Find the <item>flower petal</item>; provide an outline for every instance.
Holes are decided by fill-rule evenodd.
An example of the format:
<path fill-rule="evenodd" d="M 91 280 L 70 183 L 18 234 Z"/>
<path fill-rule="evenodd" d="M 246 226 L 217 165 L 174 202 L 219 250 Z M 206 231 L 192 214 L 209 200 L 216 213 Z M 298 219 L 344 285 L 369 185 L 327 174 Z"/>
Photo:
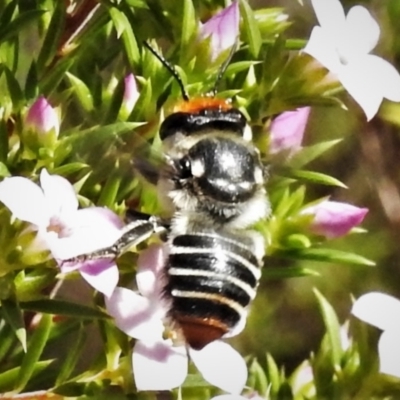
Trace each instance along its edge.
<path fill-rule="evenodd" d="M 117 287 L 109 298 L 105 298 L 106 307 L 109 314 L 115 318 L 116 326 L 128 335 L 136 339 L 152 341 L 161 341 L 164 329 L 164 326 L 160 317 L 153 312 L 153 308 L 151 302 L 146 298 L 126 288 Z"/>
<path fill-rule="evenodd" d="M 77 210 L 78 208 L 78 202 L 76 194 L 71 184 L 63 177 L 56 175 L 50 175 L 45 168 L 41 170 L 40 177 L 40 183 L 49 208 L 50 215 L 55 215 L 68 214 Z"/>
<path fill-rule="evenodd" d="M 216 60 L 223 51 L 228 49 L 236 43 L 239 33 L 239 5 L 238 1 L 234 1 L 232 4 L 214 16 L 201 26 L 199 34 L 200 41 L 201 40 L 211 36 L 211 47 L 212 55 L 211 57 L 212 61 Z"/>
<path fill-rule="evenodd" d="M 321 63 L 325 68 L 329 69 L 332 73 L 336 73 L 340 71 L 342 67 L 339 55 L 335 49 L 336 44 L 332 39 L 321 27 L 318 26 L 313 28 L 308 42 L 303 51 L 313 57 Z"/>
<path fill-rule="evenodd" d="M 210 383 L 223 390 L 233 394 L 239 394 L 243 389 L 247 379 L 247 369 L 246 364 L 241 355 L 228 344 L 221 341 L 214 341 L 206 346 L 201 350 L 188 349 L 190 356 L 196 366 L 205 379 Z"/>
<path fill-rule="evenodd" d="M 48 244 L 55 258 L 61 260 L 66 260 L 84 254 L 108 247 L 115 243 L 121 235 L 122 221 L 112 211 L 105 208 L 97 207 L 91 207 L 78 210 L 68 216 L 64 216 L 64 220 L 57 220 L 59 234 Z"/>
<path fill-rule="evenodd" d="M 167 341 L 151 343 L 146 343 L 142 341 L 138 341 L 135 345 L 132 358 L 133 372 L 137 390 L 169 390 L 179 386 L 183 383 L 187 375 L 188 369 L 188 363 L 186 351 L 183 346 L 178 347 L 174 347 Z"/>
<path fill-rule="evenodd" d="M 159 296 L 163 287 L 162 279 L 160 279 L 160 274 L 165 264 L 165 253 L 163 245 L 156 244 L 152 244 L 145 250 L 140 253 L 138 260 L 138 270 L 136 277 L 137 285 L 140 293 L 146 297 L 150 297 Z"/>
<path fill-rule="evenodd" d="M 368 55 L 368 68 L 371 72 L 370 73 L 370 78 L 373 78 L 376 82 L 376 84 L 382 94 L 382 96 L 392 101 L 400 102 L 400 75 L 393 65 L 387 61 L 375 55 Z"/>
<path fill-rule="evenodd" d="M 354 227 L 360 224 L 369 210 L 365 208 L 361 208 L 345 203 L 325 200 L 313 206 L 307 207 L 302 210 L 301 214 L 310 214 L 315 216 L 311 223 L 310 228 L 313 232 L 331 239 L 345 235 Z"/>
<path fill-rule="evenodd" d="M 338 46 L 340 54 L 345 58 L 349 60 L 368 54 L 372 50 L 373 50 L 378 42 L 380 34 L 380 28 L 367 9 L 361 6 L 356 6 L 351 8 L 346 18 L 346 22 L 342 32 L 341 32 Z"/>
<path fill-rule="evenodd" d="M 247 400 L 249 399 L 243 396 L 235 395 L 226 394 L 224 395 L 219 395 L 212 398 L 211 400 Z M 261 400 L 261 396 L 260 399 Z"/>
<path fill-rule="evenodd" d="M 338 77 L 343 86 L 359 105 L 363 110 L 367 117 L 368 121 L 375 116 L 380 106 L 383 99 L 382 90 L 379 88 L 377 80 L 377 73 L 371 69 L 367 58 L 372 56 L 365 56 L 365 57 L 358 59 L 357 62 L 353 62 L 342 69 Z"/>
<path fill-rule="evenodd" d="M 44 134 L 50 132 L 53 128 L 57 137 L 59 133 L 60 122 L 57 114 L 51 105 L 47 101 L 44 96 L 40 96 L 32 105 L 29 109 L 27 113 L 25 121 L 26 123 L 26 128 L 31 129 L 39 133 Z"/>
<path fill-rule="evenodd" d="M 312 5 L 316 14 L 319 24 L 331 37 L 335 37 L 344 27 L 345 23 L 345 15 L 343 7 L 339 0 L 312 0 Z"/>
<path fill-rule="evenodd" d="M 23 177 L 11 177 L 9 178 L 5 178 L 0 184 L 0 200 L 12 213 L 16 218 L 36 225 L 39 227 L 45 227 L 49 224 L 50 216 L 43 192 L 40 187 L 28 179 Z"/>
<path fill-rule="evenodd" d="M 400 301 L 392 296 L 382 293 L 376 292 L 372 292 L 364 295 L 357 299 L 353 306 L 351 311 L 354 316 L 382 330 L 394 330 L 400 332 Z"/>
<path fill-rule="evenodd" d="M 382 333 L 379 342 L 378 347 L 380 363 L 380 372 L 398 377 L 400 378 L 400 348 L 399 344 L 400 330 L 390 330 Z"/>
<path fill-rule="evenodd" d="M 119 278 L 119 271 L 117 266 L 113 260 L 102 259 L 104 260 L 89 261 L 85 263 L 79 270 L 83 278 L 95 289 L 103 294 L 108 297 L 112 294 L 117 285 Z"/>
<path fill-rule="evenodd" d="M 278 116 L 272 121 L 270 129 L 270 151 L 272 154 L 277 153 L 283 150 L 290 150 L 293 152 L 297 151 L 301 146 L 305 129 L 310 111 L 310 107 L 303 107 L 296 110 L 284 112 Z"/>

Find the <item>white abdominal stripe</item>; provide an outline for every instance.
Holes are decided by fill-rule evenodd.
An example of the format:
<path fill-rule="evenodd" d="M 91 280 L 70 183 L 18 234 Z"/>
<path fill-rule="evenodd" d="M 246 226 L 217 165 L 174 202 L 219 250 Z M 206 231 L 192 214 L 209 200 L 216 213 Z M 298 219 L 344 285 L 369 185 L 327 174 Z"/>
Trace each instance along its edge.
<path fill-rule="evenodd" d="M 172 304 L 171 312 L 175 317 L 184 316 L 205 320 L 212 320 L 219 321 L 228 329 L 234 327 L 241 319 L 246 317 L 247 313 L 246 308 L 255 297 L 257 284 L 260 277 L 260 263 L 251 250 L 250 246 L 245 245 L 241 237 L 234 238 L 230 237 L 226 238 L 218 234 L 193 233 L 176 236 L 171 242 L 169 256 L 166 263 L 167 284 L 165 290 L 166 294 L 171 298 Z"/>

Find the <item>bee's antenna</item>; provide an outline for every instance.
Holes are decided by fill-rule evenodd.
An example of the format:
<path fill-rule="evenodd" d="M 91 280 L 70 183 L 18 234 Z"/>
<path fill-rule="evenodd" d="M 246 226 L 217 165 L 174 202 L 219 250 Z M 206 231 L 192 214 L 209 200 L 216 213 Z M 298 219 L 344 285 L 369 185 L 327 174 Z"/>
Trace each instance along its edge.
<path fill-rule="evenodd" d="M 218 71 L 214 86 L 210 93 L 214 97 L 218 91 L 218 87 L 224 74 L 226 71 L 233 57 L 233 56 L 237 49 L 238 45 L 238 41 L 236 39 L 236 41 L 232 47 L 227 58 L 224 62 L 220 67 Z"/>
<path fill-rule="evenodd" d="M 146 41 L 142 42 L 146 48 L 162 63 L 165 68 L 167 68 L 178 84 L 180 88 L 183 100 L 185 101 L 189 101 L 190 100 L 184 84 L 181 77 L 175 68 Z"/>

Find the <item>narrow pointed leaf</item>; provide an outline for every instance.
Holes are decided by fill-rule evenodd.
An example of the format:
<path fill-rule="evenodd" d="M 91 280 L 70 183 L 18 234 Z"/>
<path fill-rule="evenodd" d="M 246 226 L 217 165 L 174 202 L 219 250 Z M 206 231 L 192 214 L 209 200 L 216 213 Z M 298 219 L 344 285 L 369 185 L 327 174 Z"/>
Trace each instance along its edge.
<path fill-rule="evenodd" d="M 137 42 L 134 34 L 132 28 L 132 26 L 127 16 L 115 7 L 111 7 L 109 10 L 111 18 L 117 31 L 117 35 L 122 37 L 124 47 L 130 67 L 133 68 L 139 63 L 140 58 L 140 54 Z"/>
<path fill-rule="evenodd" d="M 1 301 L 1 309 L 4 317 L 11 326 L 14 333 L 20 342 L 25 352 L 26 352 L 26 331 L 24 322 L 23 318 L 23 314 L 17 302 L 13 300 L 7 299 Z"/>
<path fill-rule="evenodd" d="M 83 81 L 72 74 L 66 71 L 66 75 L 71 86 L 79 102 L 83 109 L 87 112 L 91 112 L 93 109 L 93 99 L 91 93 L 89 89 Z"/>
<path fill-rule="evenodd" d="M 339 365 L 343 352 L 341 345 L 340 330 L 340 325 L 336 314 L 333 308 L 321 293 L 315 288 L 313 290 L 317 298 L 320 310 L 321 311 L 330 345 L 330 352 L 332 367 L 335 367 Z"/>
<path fill-rule="evenodd" d="M 247 37 L 250 52 L 253 57 L 257 57 L 259 53 L 262 43 L 261 33 L 259 29 L 257 20 L 255 18 L 253 11 L 247 1 L 241 0 L 240 5 L 241 14 L 243 18 L 244 26 Z"/>
<path fill-rule="evenodd" d="M 334 146 L 342 141 L 341 139 L 336 139 L 338 140 L 334 140 L 318 143 L 314 145 L 302 148 L 299 152 L 295 154 L 290 161 L 290 165 L 295 168 L 299 168 L 309 163 L 321 155 L 326 152 Z"/>
<path fill-rule="evenodd" d="M 27 351 L 22 361 L 18 376 L 17 383 L 16 388 L 21 392 L 29 381 L 35 371 L 36 365 L 38 361 L 47 342 L 50 332 L 52 324 L 52 316 L 49 314 L 43 314 L 31 338 L 28 343 Z"/>
<path fill-rule="evenodd" d="M 49 64 L 51 60 L 55 57 L 60 39 L 61 36 L 64 29 L 65 19 L 65 2 L 61 1 L 56 1 L 54 11 L 41 48 L 37 61 L 37 67 L 39 71 Z"/>
<path fill-rule="evenodd" d="M 183 50 L 186 51 L 191 42 L 195 32 L 196 26 L 196 20 L 195 11 L 192 0 L 184 0 L 183 3 L 182 23 L 181 40 L 181 45 Z"/>
<path fill-rule="evenodd" d="M 4 67 L 4 71 L 6 78 L 10 96 L 14 107 L 15 109 L 19 109 L 22 105 L 23 99 L 23 93 L 19 84 L 13 73 L 6 67 Z"/>
<path fill-rule="evenodd" d="M 72 317 L 85 319 L 102 318 L 109 318 L 109 316 L 101 311 L 81 304 L 73 303 L 61 300 L 49 299 L 38 300 L 25 302 L 21 302 L 20 305 L 22 309 L 31 311 L 47 313 L 56 315 L 60 315 Z"/>
<path fill-rule="evenodd" d="M 72 373 L 76 365 L 79 360 L 80 355 L 85 345 L 85 340 L 86 336 L 84 326 L 85 325 L 81 324 L 76 338 L 75 339 L 67 354 L 65 359 L 60 368 L 56 381 L 56 386 L 60 385 L 68 379 Z"/>
<path fill-rule="evenodd" d="M 337 263 L 350 264 L 368 266 L 373 266 L 376 264 L 374 262 L 362 256 L 344 251 L 334 249 L 326 248 L 309 248 L 307 249 L 301 249 L 281 251 L 277 251 L 273 254 L 276 256 L 288 258 L 308 260 L 320 261 L 330 263 L 334 262 Z"/>
<path fill-rule="evenodd" d="M 10 39 L 15 36 L 18 35 L 21 30 L 26 26 L 30 24 L 36 20 L 42 15 L 48 11 L 42 10 L 31 10 L 17 16 L 12 22 L 7 25 L 0 28 L 0 43 Z"/>
<path fill-rule="evenodd" d="M 21 367 L 18 367 L 11 369 L 4 372 L 0 373 L 0 394 L 8 391 L 12 391 L 17 385 L 17 381 L 20 373 Z M 54 360 L 46 360 L 44 361 L 39 361 L 34 365 L 34 369 L 32 373 L 32 377 L 34 377 L 38 374 L 45 370 Z M 17 399 L 17 397 L 14 398 Z"/>
<path fill-rule="evenodd" d="M 298 179 L 298 180 L 316 184 L 321 184 L 331 186 L 337 186 L 343 188 L 347 188 L 347 186 L 339 180 L 335 178 L 325 174 L 312 171 L 301 170 L 295 169 L 285 168 L 281 168 L 279 171 L 283 176 Z"/>

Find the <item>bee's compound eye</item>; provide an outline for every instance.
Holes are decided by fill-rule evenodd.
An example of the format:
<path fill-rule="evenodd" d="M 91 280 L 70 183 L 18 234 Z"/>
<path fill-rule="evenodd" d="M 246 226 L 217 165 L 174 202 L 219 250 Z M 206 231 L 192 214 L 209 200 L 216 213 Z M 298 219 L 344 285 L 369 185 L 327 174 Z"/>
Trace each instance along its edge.
<path fill-rule="evenodd" d="M 192 177 L 191 163 L 189 157 L 185 156 L 179 160 L 178 163 L 177 168 L 178 166 L 179 175 L 181 179 L 186 179 Z"/>

